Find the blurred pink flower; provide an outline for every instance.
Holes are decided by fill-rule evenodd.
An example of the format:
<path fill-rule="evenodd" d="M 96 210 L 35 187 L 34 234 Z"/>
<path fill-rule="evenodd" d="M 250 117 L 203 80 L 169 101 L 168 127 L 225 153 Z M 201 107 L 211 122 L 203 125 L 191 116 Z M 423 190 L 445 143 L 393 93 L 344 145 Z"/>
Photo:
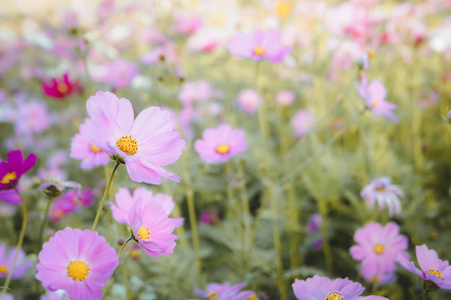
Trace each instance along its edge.
<path fill-rule="evenodd" d="M 50 219 L 54 222 L 60 222 L 61 218 L 73 212 L 78 211 L 83 207 L 93 206 L 94 200 L 95 192 L 89 189 L 85 189 L 81 191 L 77 189 L 72 189 L 64 192 L 61 196 L 54 199 L 52 207 L 49 214 Z"/>
<path fill-rule="evenodd" d="M 184 35 L 188 35 L 192 34 L 196 32 L 202 27 L 203 23 L 202 19 L 199 17 L 195 15 L 185 15 L 181 14 L 176 16 L 176 24 L 172 25 L 171 30 L 176 33 Z"/>
<path fill-rule="evenodd" d="M 92 77 L 94 81 L 101 82 L 111 85 L 115 89 L 125 88 L 130 85 L 132 81 L 139 72 L 137 65 L 135 63 L 127 61 L 120 59 L 114 61 L 108 62 L 102 65 L 93 72 Z"/>
<path fill-rule="evenodd" d="M 291 123 L 295 130 L 295 136 L 299 138 L 300 138 L 306 135 L 314 129 L 316 125 L 316 123 L 314 115 L 310 112 L 306 110 L 299 110 L 294 117 L 291 122 Z"/>
<path fill-rule="evenodd" d="M 221 300 L 246 300 L 257 299 L 254 292 L 250 291 L 239 291 L 247 285 L 244 283 L 231 286 L 228 282 L 223 283 L 209 283 L 205 291 L 201 290 L 196 290 L 195 294 L 208 300 L 212 299 L 212 300 L 216 299 Z"/>
<path fill-rule="evenodd" d="M 73 81 L 69 80 L 69 76 L 68 73 L 65 73 L 62 78 L 52 78 L 50 83 L 46 83 L 42 82 L 41 84 L 44 94 L 52 98 L 59 99 L 61 100 L 81 91 L 80 82 L 78 81 Z"/>
<path fill-rule="evenodd" d="M 200 222 L 205 224 L 212 225 L 216 223 L 220 218 L 220 215 L 219 211 L 215 210 L 206 210 L 204 211 L 203 211 L 200 218 Z"/>
<path fill-rule="evenodd" d="M 277 94 L 276 99 L 277 103 L 282 106 L 286 106 L 285 107 L 289 106 L 294 102 L 295 98 L 295 94 L 289 91 L 282 91 Z"/>
<path fill-rule="evenodd" d="M 183 85 L 181 90 L 179 94 L 179 98 L 182 103 L 187 104 L 192 103 L 196 101 L 205 101 L 213 97 L 213 90 L 210 85 L 206 80 L 198 80 L 200 81 L 185 82 Z"/>
<path fill-rule="evenodd" d="M 286 55 L 291 52 L 292 48 L 291 46 L 283 46 L 281 43 L 281 34 L 279 30 L 272 30 L 267 32 L 255 31 L 252 33 L 239 33 L 228 43 L 228 49 L 232 54 L 240 57 L 249 58 L 256 61 L 263 59 L 266 59 L 273 63 L 278 63 L 284 60 Z"/>
<path fill-rule="evenodd" d="M 251 114 L 255 113 L 258 107 L 260 101 L 261 101 L 257 91 L 254 89 L 244 89 L 243 91 L 242 89 L 238 97 L 238 102 L 240 106 L 246 113 Z"/>
<path fill-rule="evenodd" d="M 17 263 L 15 265 L 12 275 L 12 279 L 17 279 L 23 277 L 27 272 L 33 263 L 33 261 L 26 259 L 25 253 L 22 249 L 18 249 L 14 247 L 10 247 L 8 248 L 4 245 L 0 244 L 0 278 L 7 277 L 8 273 L 12 267 L 13 261 L 17 251 L 18 251 Z"/>
<path fill-rule="evenodd" d="M 46 105 L 40 102 L 32 100 L 34 101 L 26 102 L 19 101 L 17 111 L 14 117 L 15 129 L 16 133 L 21 134 L 39 134 L 41 133 L 50 127 L 52 119 L 47 109 Z"/>
<path fill-rule="evenodd" d="M 199 139 L 193 144 L 196 151 L 204 161 L 212 163 L 225 163 L 232 157 L 245 151 L 247 147 L 247 143 L 244 136 L 244 131 L 240 129 L 232 130 L 229 124 L 221 124 L 217 129 L 211 128 L 205 129 L 202 135 L 203 139 Z"/>
<path fill-rule="evenodd" d="M 382 177 L 374 180 L 364 188 L 361 192 L 362 198 L 366 200 L 369 204 L 371 210 L 373 210 L 375 202 L 377 202 L 381 211 L 387 206 L 389 214 L 391 217 L 395 212 L 398 216 L 401 212 L 401 203 L 399 197 L 404 197 L 405 195 L 399 186 L 391 184 L 391 177 Z"/>

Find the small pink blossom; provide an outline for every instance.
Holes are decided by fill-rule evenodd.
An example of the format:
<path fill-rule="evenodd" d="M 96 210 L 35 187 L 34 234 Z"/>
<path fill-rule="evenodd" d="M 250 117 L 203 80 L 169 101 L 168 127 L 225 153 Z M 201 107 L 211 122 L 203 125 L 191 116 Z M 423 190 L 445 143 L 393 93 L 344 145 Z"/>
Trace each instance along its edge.
<path fill-rule="evenodd" d="M 139 71 L 137 65 L 134 63 L 119 59 L 119 60 L 112 61 L 104 64 L 97 69 L 92 73 L 93 80 L 111 85 L 115 89 L 119 89 L 124 88 L 130 85 L 133 79 L 138 75 Z"/>
<path fill-rule="evenodd" d="M 240 106 L 246 113 L 251 114 L 255 113 L 255 112 L 258 108 L 259 102 L 261 101 L 257 91 L 254 89 L 245 89 L 240 92 L 240 93 L 238 97 L 238 102 Z"/>
<path fill-rule="evenodd" d="M 198 80 L 200 81 L 185 82 L 183 85 L 181 90 L 179 94 L 179 98 L 181 102 L 185 104 L 189 104 L 198 101 L 205 101 L 213 97 L 214 92 L 210 85 L 207 81 L 203 80 Z"/>
<path fill-rule="evenodd" d="M 196 32 L 202 27 L 203 23 L 202 19 L 199 17 L 195 15 L 177 15 L 176 18 L 177 23 L 172 26 L 171 29 L 173 32 L 184 35 L 188 35 L 192 34 Z"/>
<path fill-rule="evenodd" d="M 316 125 L 316 123 L 314 115 L 310 112 L 306 110 L 299 110 L 294 117 L 291 122 L 291 123 L 295 130 L 295 136 L 299 138 L 301 138 L 306 135 L 314 129 Z"/>
<path fill-rule="evenodd" d="M 294 102 L 295 98 L 295 94 L 289 91 L 280 91 L 276 96 L 276 100 L 278 104 L 285 107 L 289 106 Z"/>

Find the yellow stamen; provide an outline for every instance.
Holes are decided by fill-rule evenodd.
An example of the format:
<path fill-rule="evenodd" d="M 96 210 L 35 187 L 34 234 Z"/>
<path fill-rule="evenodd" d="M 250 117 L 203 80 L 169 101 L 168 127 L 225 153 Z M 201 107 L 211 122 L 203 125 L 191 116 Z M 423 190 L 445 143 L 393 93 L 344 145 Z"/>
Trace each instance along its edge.
<path fill-rule="evenodd" d="M 278 16 L 282 18 L 286 17 L 290 14 L 292 9 L 292 5 L 287 1 L 278 1 L 275 6 L 275 11 Z"/>
<path fill-rule="evenodd" d="M 150 237 L 150 232 L 148 228 L 147 228 L 143 225 L 142 225 L 139 230 L 138 232 L 138 236 L 142 239 L 144 240 L 148 240 Z"/>
<path fill-rule="evenodd" d="M 88 268 L 86 263 L 79 260 L 72 262 L 67 266 L 68 276 L 76 280 L 81 281 L 85 279 L 89 272 L 90 268 Z"/>
<path fill-rule="evenodd" d="M 371 102 L 371 106 L 372 108 L 376 108 L 379 104 L 379 102 L 375 100 Z"/>
<path fill-rule="evenodd" d="M 230 152 L 230 148 L 229 145 L 225 144 L 221 144 L 216 147 L 216 152 L 220 154 L 228 154 Z"/>
<path fill-rule="evenodd" d="M 379 244 L 374 247 L 374 252 L 375 250 L 376 254 L 380 254 L 384 251 L 384 247 L 381 245 Z"/>
<path fill-rule="evenodd" d="M 440 280 L 441 278 L 441 271 L 434 269 L 430 269 L 428 272 L 428 273 L 436 275 Z"/>
<path fill-rule="evenodd" d="M 57 85 L 57 89 L 59 92 L 64 94 L 65 93 L 69 90 L 69 88 L 67 84 L 63 83 L 58 83 Z"/>
<path fill-rule="evenodd" d="M 207 299 L 209 300 L 213 300 L 217 299 L 217 292 L 211 292 L 207 295 Z"/>
<path fill-rule="evenodd" d="M 138 149 L 138 144 L 136 139 L 133 139 L 132 135 L 126 135 L 117 140 L 117 147 L 122 151 L 128 155 L 131 156 L 137 153 Z"/>
<path fill-rule="evenodd" d="M 253 51 L 254 54 L 260 56 L 264 55 L 266 51 L 261 47 L 256 47 Z"/>
<path fill-rule="evenodd" d="M 247 296 L 246 300 L 258 300 L 256 296 L 257 295 L 252 295 L 248 297 Z"/>
<path fill-rule="evenodd" d="M 4 265 L 0 265 L 0 272 L 1 274 L 5 274 L 8 273 L 8 268 Z"/>
<path fill-rule="evenodd" d="M 92 151 L 92 152 L 97 153 L 101 152 L 101 150 L 95 146 L 91 144 L 90 147 Z"/>
<path fill-rule="evenodd" d="M 378 276 L 374 276 L 371 278 L 371 282 L 374 283 L 379 283 L 379 277 Z"/>
<path fill-rule="evenodd" d="M 329 292 L 328 295 L 327 295 L 325 300 L 344 300 L 346 299 L 342 296 L 341 292 L 332 292 L 334 293 Z"/>
<path fill-rule="evenodd" d="M 3 177 L 0 182 L 2 184 L 9 184 L 9 183 L 17 178 L 17 176 L 15 172 L 7 172 Z"/>

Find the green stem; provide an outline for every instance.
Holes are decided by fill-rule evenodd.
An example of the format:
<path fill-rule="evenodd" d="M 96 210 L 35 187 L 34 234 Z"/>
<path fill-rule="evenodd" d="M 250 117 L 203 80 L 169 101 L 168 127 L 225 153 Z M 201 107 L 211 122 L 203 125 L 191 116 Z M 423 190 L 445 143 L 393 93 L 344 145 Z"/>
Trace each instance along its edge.
<path fill-rule="evenodd" d="M 251 218 L 247 191 L 246 184 L 246 180 L 243 168 L 242 162 L 238 162 L 238 177 L 240 189 L 241 193 L 240 194 L 242 209 L 243 218 L 244 226 L 244 244 L 243 242 L 244 255 L 243 272 L 247 274 L 248 262 L 248 257 L 251 253 L 251 249 L 249 247 L 250 238 L 251 224 Z"/>
<path fill-rule="evenodd" d="M 130 236 L 129 239 L 126 240 L 121 247 L 119 252 L 118 253 L 117 257 L 120 258 L 120 257 L 122 253 L 125 248 L 126 244 L 131 240 L 133 239 L 133 236 Z"/>
<path fill-rule="evenodd" d="M 426 290 L 424 295 L 423 300 L 427 300 L 427 296 L 429 292 L 429 291 Z"/>
<path fill-rule="evenodd" d="M 48 215 L 49 211 L 53 198 L 48 196 L 47 199 L 48 197 L 47 205 L 45 211 L 43 223 L 41 225 L 39 236 L 39 241 L 38 246 L 40 250 L 43 240 L 44 231 L 47 225 L 48 219 Z"/>
<path fill-rule="evenodd" d="M 120 164 L 121 163 L 117 162 L 111 174 L 109 179 L 105 190 L 99 207 L 93 224 L 91 231 L 95 231 L 102 211 L 105 203 L 106 198 L 107 198 L 110 187 L 115 173 L 117 169 Z"/>
<path fill-rule="evenodd" d="M 16 246 L 16 251 L 9 271 L 4 285 L 3 286 L 2 294 L 1 295 L 0 300 L 3 300 L 5 296 L 7 290 L 11 281 L 13 272 L 18 258 L 19 253 L 21 249 L 24 238 L 26 228 L 28 219 L 27 214 L 27 209 L 26 204 L 24 200 L 21 196 L 18 190 L 16 188 L 16 192 L 18 193 L 22 200 L 22 208 L 23 218 L 22 225 L 19 237 L 19 239 Z"/>
<path fill-rule="evenodd" d="M 319 199 L 318 202 L 320 213 L 322 217 L 322 221 L 321 230 L 323 237 L 323 250 L 325 258 L 326 264 L 326 265 L 328 272 L 332 274 L 333 268 L 333 263 L 330 244 L 328 233 L 328 224 L 327 219 L 328 211 L 327 204 L 323 199 Z"/>

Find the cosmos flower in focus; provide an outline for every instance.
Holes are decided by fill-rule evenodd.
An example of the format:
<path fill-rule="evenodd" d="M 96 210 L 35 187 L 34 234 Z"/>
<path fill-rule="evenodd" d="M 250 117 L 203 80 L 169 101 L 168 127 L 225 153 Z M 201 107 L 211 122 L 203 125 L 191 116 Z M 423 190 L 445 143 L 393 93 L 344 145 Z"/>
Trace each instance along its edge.
<path fill-rule="evenodd" d="M 63 99 L 81 91 L 80 82 L 78 81 L 70 81 L 68 73 L 65 73 L 62 78 L 52 78 L 50 82 L 46 82 L 48 83 L 42 82 L 41 84 L 44 94 L 52 98 L 59 99 Z"/>
<path fill-rule="evenodd" d="M 451 268 L 448 261 L 444 261 L 438 258 L 436 251 L 430 249 L 425 245 L 420 246 L 416 246 L 416 254 L 421 270 L 417 268 L 413 262 L 402 256 L 398 256 L 398 263 L 408 271 L 416 275 L 425 281 L 423 285 L 427 290 L 432 291 L 436 290 L 437 288 L 447 289 L 451 289 Z"/>
<path fill-rule="evenodd" d="M 295 130 L 295 136 L 299 138 L 300 138 L 306 135 L 314 129 L 316 125 L 316 123 L 314 115 L 310 112 L 306 110 L 299 110 L 293 118 L 291 122 L 291 123 Z"/>
<path fill-rule="evenodd" d="M 379 296 L 359 296 L 365 289 L 360 283 L 354 282 L 346 278 L 340 278 L 333 280 L 326 277 L 316 275 L 311 278 L 307 278 L 306 280 L 300 280 L 296 279 L 292 286 L 295 296 L 300 300 L 388 300 L 387 298 Z"/>
<path fill-rule="evenodd" d="M 405 195 L 399 186 L 391 184 L 391 177 L 382 177 L 374 180 L 364 188 L 361 192 L 362 198 L 366 200 L 369 204 L 371 210 L 373 210 L 375 202 L 377 202 L 381 211 L 387 206 L 389 214 L 392 217 L 394 213 L 398 216 L 401 212 L 401 203 L 399 197 L 404 197 Z"/>
<path fill-rule="evenodd" d="M 284 60 L 286 55 L 291 52 L 292 48 L 291 46 L 285 46 L 281 44 L 281 34 L 279 30 L 272 30 L 267 32 L 259 31 L 255 31 L 252 33 L 239 33 L 229 42 L 228 47 L 229 52 L 232 54 L 240 57 L 249 58 L 256 61 L 265 59 L 273 63 L 278 63 Z"/>
<path fill-rule="evenodd" d="M 81 169 L 90 169 L 97 166 L 106 165 L 110 160 L 109 156 L 91 143 L 89 132 L 89 119 L 85 119 L 85 120 L 80 126 L 80 132 L 72 138 L 70 153 L 70 157 L 76 159 L 82 160 L 81 165 Z"/>
<path fill-rule="evenodd" d="M 92 144 L 109 155 L 114 156 L 124 162 L 131 179 L 136 182 L 143 182 L 151 184 L 162 184 L 162 177 L 178 182 L 180 177 L 173 173 L 168 172 L 161 167 L 176 162 L 185 148 L 185 141 L 181 138 L 179 133 L 173 130 L 173 123 L 169 113 L 163 111 L 158 107 L 150 107 L 144 110 L 134 119 L 134 112 L 130 101 L 124 98 L 118 99 L 113 93 L 100 91 L 87 100 L 87 110 L 91 120 L 88 129 Z"/>
<path fill-rule="evenodd" d="M 244 283 L 231 286 L 228 282 L 220 284 L 221 283 L 210 283 L 207 287 L 205 291 L 200 290 L 196 290 L 195 294 L 206 299 L 231 300 L 246 300 L 257 299 L 254 292 L 250 291 L 240 291 L 247 285 Z"/>
<path fill-rule="evenodd" d="M 360 84 L 356 84 L 356 87 L 359 94 L 366 102 L 368 108 L 372 111 L 375 116 L 383 116 L 396 124 L 398 122 L 398 118 L 394 115 L 393 110 L 395 110 L 397 106 L 394 104 L 385 100 L 386 95 L 386 91 L 384 86 L 382 82 L 375 80 L 368 84 L 366 76 L 362 76 Z"/>
<path fill-rule="evenodd" d="M 0 158 L 0 200 L 10 203 L 17 204 L 22 202 L 21 198 L 15 189 L 21 176 L 31 169 L 36 162 L 37 157 L 34 153 L 30 153 L 28 157 L 24 161 L 21 150 L 11 150 L 7 155 L 7 161 L 2 161 Z"/>
<path fill-rule="evenodd" d="M 119 263 L 115 250 L 109 246 L 104 237 L 100 236 L 95 231 L 75 229 L 67 227 L 63 230 L 57 231 L 53 237 L 43 245 L 43 249 L 39 254 L 39 262 L 36 266 L 37 271 L 36 278 L 41 281 L 44 288 L 50 291 L 55 291 L 60 289 L 65 290 L 72 299 L 77 300 L 97 300 L 102 298 L 102 288 L 113 273 Z"/>
<path fill-rule="evenodd" d="M 11 269 L 14 257 L 17 251 L 19 252 L 18 254 L 17 261 L 12 274 L 12 278 L 15 279 L 22 278 L 26 274 L 28 269 L 30 268 L 33 263 L 33 261 L 26 259 L 25 253 L 22 249 L 18 249 L 14 247 L 10 247 L 9 249 L 4 245 L 0 244 L 0 278 L 7 277 L 9 270 Z"/>
<path fill-rule="evenodd" d="M 200 140 L 196 140 L 194 147 L 196 151 L 204 161 L 212 163 L 224 163 L 234 156 L 245 151 L 247 147 L 247 143 L 244 136 L 244 131 L 240 129 L 233 130 L 228 124 L 221 124 L 217 129 L 211 128 L 205 129 Z"/>

